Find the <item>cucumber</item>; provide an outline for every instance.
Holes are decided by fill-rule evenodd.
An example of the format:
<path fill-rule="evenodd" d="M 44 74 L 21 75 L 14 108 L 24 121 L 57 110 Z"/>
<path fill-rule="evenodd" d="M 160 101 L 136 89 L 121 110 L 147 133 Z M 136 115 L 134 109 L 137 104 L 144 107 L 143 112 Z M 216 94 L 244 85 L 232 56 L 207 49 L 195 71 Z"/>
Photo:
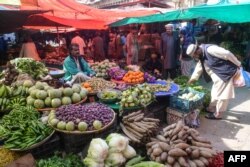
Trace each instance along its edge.
<path fill-rule="evenodd" d="M 146 158 L 144 157 L 138 156 L 134 158 L 133 158 L 126 163 L 126 167 L 129 167 L 135 164 L 137 164 L 144 160 Z"/>

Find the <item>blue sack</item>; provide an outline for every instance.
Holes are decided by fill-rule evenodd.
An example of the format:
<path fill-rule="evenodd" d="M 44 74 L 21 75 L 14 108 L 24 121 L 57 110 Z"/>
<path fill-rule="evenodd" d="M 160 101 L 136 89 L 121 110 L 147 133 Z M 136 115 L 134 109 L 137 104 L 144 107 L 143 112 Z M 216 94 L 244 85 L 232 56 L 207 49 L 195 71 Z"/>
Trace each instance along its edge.
<path fill-rule="evenodd" d="M 250 86 L 250 73 L 249 73 L 246 71 L 242 71 L 243 76 L 245 81 L 245 86 L 249 88 Z"/>

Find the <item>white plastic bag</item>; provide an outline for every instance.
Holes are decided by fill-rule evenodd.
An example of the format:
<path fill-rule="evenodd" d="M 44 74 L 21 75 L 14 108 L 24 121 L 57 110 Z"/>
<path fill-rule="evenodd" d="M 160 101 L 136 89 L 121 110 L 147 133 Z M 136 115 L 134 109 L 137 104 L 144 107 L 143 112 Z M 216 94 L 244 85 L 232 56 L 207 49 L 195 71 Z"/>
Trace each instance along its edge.
<path fill-rule="evenodd" d="M 245 85 L 245 80 L 243 74 L 243 68 L 240 68 L 240 70 L 238 70 L 234 76 L 233 81 L 234 88 L 235 87 L 244 87 Z"/>

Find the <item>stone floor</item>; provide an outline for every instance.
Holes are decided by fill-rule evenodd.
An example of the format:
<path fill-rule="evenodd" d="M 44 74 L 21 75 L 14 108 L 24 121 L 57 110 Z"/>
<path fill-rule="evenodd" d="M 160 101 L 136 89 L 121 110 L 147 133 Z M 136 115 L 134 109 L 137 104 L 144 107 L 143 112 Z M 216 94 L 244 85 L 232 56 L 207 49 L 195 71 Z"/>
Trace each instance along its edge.
<path fill-rule="evenodd" d="M 228 111 L 224 113 L 223 120 L 209 120 L 201 116 L 201 127 L 197 129 L 201 134 L 204 137 L 211 141 L 215 149 L 220 151 L 225 150 L 250 150 L 250 90 L 246 88 L 238 88 L 235 90 L 236 98 L 230 101 Z M 210 86 L 212 85 L 208 85 L 208 87 Z"/>

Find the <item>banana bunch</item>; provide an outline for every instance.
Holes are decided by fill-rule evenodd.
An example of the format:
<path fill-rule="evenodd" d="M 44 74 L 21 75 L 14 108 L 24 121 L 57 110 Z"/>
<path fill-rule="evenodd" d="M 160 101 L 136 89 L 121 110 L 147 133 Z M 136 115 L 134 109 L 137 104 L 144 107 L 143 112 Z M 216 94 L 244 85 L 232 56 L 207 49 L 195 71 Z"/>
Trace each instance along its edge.
<path fill-rule="evenodd" d="M 9 105 L 10 101 L 8 98 L 0 98 L 0 112 L 10 111 L 8 110 L 10 110 L 9 106 L 10 107 Z"/>
<path fill-rule="evenodd" d="M 29 94 L 29 90 L 28 92 L 29 88 L 23 86 L 19 86 L 14 88 L 13 88 L 12 92 L 12 96 L 16 97 L 17 96 L 28 96 Z"/>
<path fill-rule="evenodd" d="M 12 109 L 16 108 L 14 107 L 22 106 L 26 106 L 26 98 L 22 97 L 15 97 L 10 100 L 7 108 Z"/>
<path fill-rule="evenodd" d="M 11 95 L 11 91 L 12 92 L 10 87 L 3 84 L 1 84 L 0 87 L 0 98 L 8 97 Z"/>

